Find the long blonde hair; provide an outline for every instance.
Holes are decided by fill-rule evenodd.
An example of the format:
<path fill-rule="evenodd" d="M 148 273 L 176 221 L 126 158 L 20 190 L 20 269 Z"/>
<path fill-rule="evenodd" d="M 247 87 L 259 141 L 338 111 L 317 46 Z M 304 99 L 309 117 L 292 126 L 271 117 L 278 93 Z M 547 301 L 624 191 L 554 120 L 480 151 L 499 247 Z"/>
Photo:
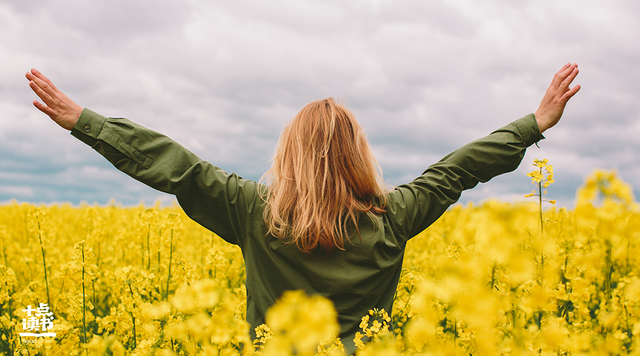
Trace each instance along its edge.
<path fill-rule="evenodd" d="M 363 130 L 352 113 L 345 107 L 335 102 L 333 97 L 312 102 L 305 106 L 284 129 L 279 140 L 270 170 L 260 179 L 266 186 L 264 218 L 269 234 L 296 244 L 299 250 L 308 253 L 320 245 L 329 251 L 336 247 L 343 250 L 345 241 L 350 239 L 347 228 L 351 225 L 359 235 L 358 222 L 361 214 L 367 214 L 374 221 L 373 215 L 384 213 L 386 205 L 385 189 L 380 168 L 372 152 Z"/>

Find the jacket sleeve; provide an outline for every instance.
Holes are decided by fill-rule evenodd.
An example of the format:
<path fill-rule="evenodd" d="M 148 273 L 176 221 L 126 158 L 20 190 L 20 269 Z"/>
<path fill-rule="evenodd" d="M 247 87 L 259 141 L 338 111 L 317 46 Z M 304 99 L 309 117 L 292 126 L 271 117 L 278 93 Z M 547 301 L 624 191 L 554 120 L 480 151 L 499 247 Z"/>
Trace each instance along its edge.
<path fill-rule="evenodd" d="M 82 113 L 71 134 L 93 148 L 120 170 L 135 179 L 157 190 L 174 195 L 187 215 L 228 242 L 238 244 L 248 229 L 247 224 L 251 221 L 250 216 L 261 202 L 258 192 L 258 184 L 233 174 L 228 174 L 221 169 L 201 159 L 168 137 L 121 118 L 108 118 L 85 108 Z"/>
<path fill-rule="evenodd" d="M 532 113 L 493 132 L 487 136 L 472 142 L 451 153 L 425 170 L 423 174 L 410 183 L 399 186 L 388 195 L 388 214 L 394 230 L 405 241 L 420 233 L 438 219 L 450 205 L 458 200 L 463 190 L 473 188 L 480 182 L 486 182 L 498 175 L 515 170 L 519 165 L 524 156 L 526 148 L 543 138 Z"/>

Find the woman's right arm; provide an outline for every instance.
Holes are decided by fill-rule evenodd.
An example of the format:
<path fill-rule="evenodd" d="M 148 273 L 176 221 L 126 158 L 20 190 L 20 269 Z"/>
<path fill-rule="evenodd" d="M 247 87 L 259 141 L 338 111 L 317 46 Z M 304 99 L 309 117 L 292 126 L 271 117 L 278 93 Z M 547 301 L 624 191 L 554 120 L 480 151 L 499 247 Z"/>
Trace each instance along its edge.
<path fill-rule="evenodd" d="M 542 138 L 542 133 L 556 124 L 560 119 L 568 100 L 580 90 L 580 85 L 569 87 L 579 72 L 576 64 L 567 63 L 555 74 L 535 114 L 528 115 L 496 131 L 485 137 L 470 143 L 455 151 L 427 169 L 422 175 L 409 184 L 401 185 L 389 194 L 389 214 L 395 225 L 395 230 L 400 232 L 406 240 L 411 238 L 426 228 L 442 215 L 449 206 L 457 201 L 464 190 L 473 188 L 480 182 L 486 182 L 495 176 L 517 169 L 528 147 Z"/>
<path fill-rule="evenodd" d="M 388 214 L 394 225 L 394 230 L 407 240 L 424 230 L 439 218 L 449 206 L 458 201 L 463 191 L 474 187 L 481 182 L 486 182 L 496 176 L 516 169 L 524 156 L 526 149 L 542 138 L 534 115 L 530 114 L 497 130 L 485 137 L 471 142 L 446 156 L 438 162 L 432 165 L 411 183 L 400 185 L 388 195 Z"/>

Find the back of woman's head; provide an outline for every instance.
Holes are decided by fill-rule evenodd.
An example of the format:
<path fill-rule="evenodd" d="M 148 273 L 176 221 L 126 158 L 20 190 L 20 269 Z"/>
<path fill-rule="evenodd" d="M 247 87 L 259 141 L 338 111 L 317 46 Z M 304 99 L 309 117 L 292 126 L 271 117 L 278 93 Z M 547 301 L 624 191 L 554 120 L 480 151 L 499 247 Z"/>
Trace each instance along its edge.
<path fill-rule="evenodd" d="M 268 187 L 264 217 L 269 233 L 293 243 L 303 252 L 309 252 L 320 245 L 330 251 L 335 247 L 344 249 L 344 241 L 349 239 L 347 229 L 350 225 L 357 233 L 360 214 L 381 214 L 385 207 L 384 186 L 380 169 L 372 153 L 364 132 L 352 113 L 345 107 L 329 98 L 312 102 L 305 106 L 284 129 L 277 146 L 271 169 L 263 177 Z"/>

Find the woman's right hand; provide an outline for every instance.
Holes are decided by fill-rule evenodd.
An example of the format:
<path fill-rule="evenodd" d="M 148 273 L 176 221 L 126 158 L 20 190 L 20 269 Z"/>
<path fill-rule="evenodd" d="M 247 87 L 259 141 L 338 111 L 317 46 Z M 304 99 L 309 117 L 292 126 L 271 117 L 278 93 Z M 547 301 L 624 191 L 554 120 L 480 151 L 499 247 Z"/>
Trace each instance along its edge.
<path fill-rule="evenodd" d="M 36 100 L 33 101 L 33 105 L 38 109 L 47 115 L 60 126 L 68 130 L 72 130 L 84 108 L 77 104 L 56 88 L 54 84 L 45 76 L 34 68 L 25 75 L 29 82 L 30 87 L 42 101 L 43 103 Z"/>

